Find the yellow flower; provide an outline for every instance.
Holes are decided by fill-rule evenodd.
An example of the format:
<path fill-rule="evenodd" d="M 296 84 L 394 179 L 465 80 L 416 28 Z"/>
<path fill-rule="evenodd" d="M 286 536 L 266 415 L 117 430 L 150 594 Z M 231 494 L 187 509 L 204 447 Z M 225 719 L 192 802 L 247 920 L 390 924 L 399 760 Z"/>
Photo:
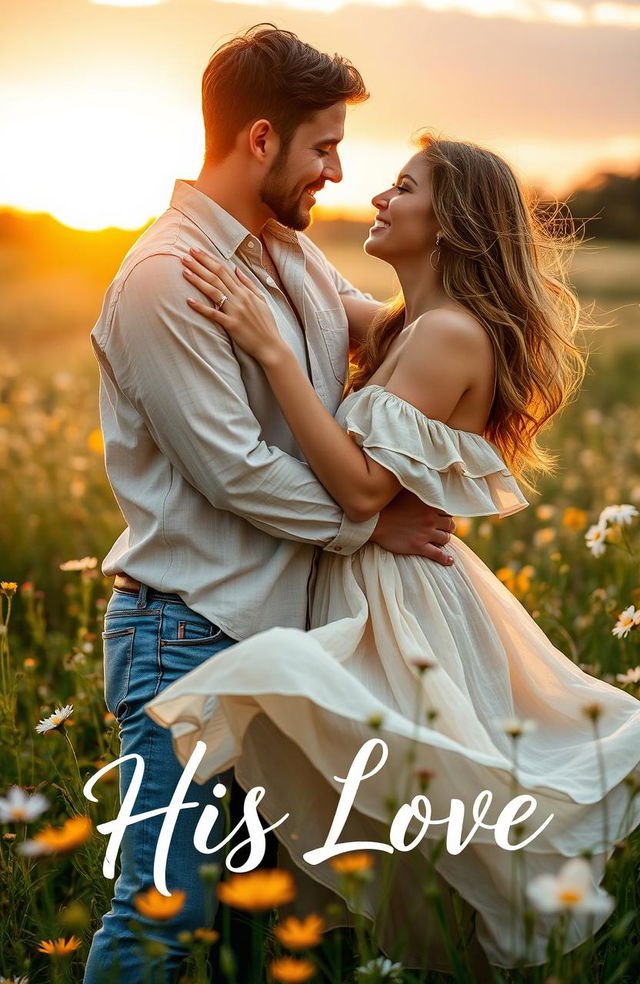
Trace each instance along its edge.
<path fill-rule="evenodd" d="M 586 528 L 588 521 L 588 513 L 584 510 L 574 507 L 566 507 L 562 516 L 562 523 L 566 528 L 578 531 Z"/>
<path fill-rule="evenodd" d="M 545 527 L 535 531 L 534 536 L 534 545 L 538 547 L 549 545 L 555 539 L 556 531 L 551 527 Z"/>
<path fill-rule="evenodd" d="M 501 568 L 496 571 L 496 576 L 505 586 L 509 591 L 517 597 L 521 597 L 529 591 L 531 587 L 531 578 L 535 573 L 535 568 L 530 565 L 525 565 L 518 572 L 509 567 Z"/>
<path fill-rule="evenodd" d="M 538 506 L 536 510 L 536 516 L 540 519 L 544 521 L 549 521 L 554 515 L 556 510 L 555 506 L 548 504 L 543 504 Z"/>
<path fill-rule="evenodd" d="M 275 928 L 275 935 L 282 944 L 292 950 L 309 948 L 320 944 L 322 940 L 322 931 L 324 927 L 324 921 L 319 915 L 311 914 L 302 920 L 292 916 L 286 919 Z"/>
<path fill-rule="evenodd" d="M 283 957 L 272 962 L 269 968 L 270 975 L 273 980 L 290 984 L 295 984 L 309 980 L 315 973 L 315 968 L 314 964 L 307 960 L 299 960 L 289 957 Z"/>
<path fill-rule="evenodd" d="M 454 517 L 455 525 L 455 533 L 458 537 L 463 538 L 471 531 L 473 525 L 471 519 L 464 517 Z"/>
<path fill-rule="evenodd" d="M 334 870 L 340 874 L 353 874 L 361 871 L 370 869 L 373 863 L 372 856 L 366 852 L 351 852 L 337 857 L 331 860 L 330 863 Z"/>
<path fill-rule="evenodd" d="M 525 565 L 517 574 L 515 580 L 515 589 L 514 593 L 519 596 L 526 594 L 531 589 L 531 579 L 535 572 L 535 568 L 530 565 Z"/>
<path fill-rule="evenodd" d="M 511 591 L 513 590 L 513 586 L 515 582 L 515 578 L 514 571 L 510 568 L 505 567 L 498 569 L 495 573 L 497 578 Z"/>
<path fill-rule="evenodd" d="M 280 869 L 262 870 L 236 875 L 217 885 L 218 897 L 224 904 L 249 911 L 261 911 L 289 903 L 295 896 L 295 887 L 291 873 Z"/>
<path fill-rule="evenodd" d="M 4 592 L 12 594 L 17 590 L 17 582 L 9 581 L 0 581 L 0 587 L 2 590 Z"/>
<path fill-rule="evenodd" d="M 194 930 L 193 936 L 195 940 L 202 942 L 208 945 L 214 944 L 219 938 L 219 933 L 212 929 L 202 928 L 198 928 Z"/>
<path fill-rule="evenodd" d="M 102 433 L 100 429 L 96 428 L 89 433 L 87 440 L 87 446 L 89 450 L 97 454 L 102 454 L 104 450 L 104 445 Z"/>
<path fill-rule="evenodd" d="M 48 827 L 37 833 L 31 841 L 26 841 L 22 844 L 20 853 L 30 856 L 36 856 L 46 854 L 63 853 L 71 851 L 89 839 L 92 831 L 92 823 L 90 817 L 78 816 L 67 820 L 61 828 Z"/>
<path fill-rule="evenodd" d="M 139 893 L 134 896 L 134 904 L 138 912 L 144 917 L 159 921 L 170 920 L 181 911 L 186 901 L 186 893 L 182 891 L 175 891 L 169 897 L 162 894 L 153 886 L 145 893 Z"/>
<path fill-rule="evenodd" d="M 69 955 L 81 946 L 81 941 L 73 935 L 68 939 L 60 937 L 56 940 L 44 940 L 40 941 L 41 945 L 37 948 L 39 952 L 44 953 L 52 957 L 57 957 Z"/>

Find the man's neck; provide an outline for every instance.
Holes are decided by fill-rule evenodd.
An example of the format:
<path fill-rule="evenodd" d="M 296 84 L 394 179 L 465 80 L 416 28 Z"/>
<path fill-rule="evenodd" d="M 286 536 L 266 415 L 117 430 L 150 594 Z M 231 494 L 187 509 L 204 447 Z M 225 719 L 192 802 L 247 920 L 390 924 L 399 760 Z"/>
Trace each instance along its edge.
<path fill-rule="evenodd" d="M 248 182 L 238 182 L 238 163 L 230 156 L 218 165 L 204 165 L 194 185 L 196 189 L 210 198 L 231 215 L 255 236 L 259 236 L 262 229 L 272 214 Z"/>

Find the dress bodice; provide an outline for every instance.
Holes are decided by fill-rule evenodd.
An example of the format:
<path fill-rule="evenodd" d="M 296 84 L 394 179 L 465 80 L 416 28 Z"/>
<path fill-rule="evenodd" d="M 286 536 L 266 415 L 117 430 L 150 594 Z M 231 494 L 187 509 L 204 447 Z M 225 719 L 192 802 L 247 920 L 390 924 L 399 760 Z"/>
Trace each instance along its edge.
<path fill-rule="evenodd" d="M 392 472 L 404 486 L 428 504 L 457 516 L 509 515 L 526 507 L 528 503 L 495 445 L 481 435 L 453 428 L 442 422 L 428 417 L 411 404 L 377 384 L 369 384 L 345 398 L 337 410 L 336 419 L 371 458 Z"/>

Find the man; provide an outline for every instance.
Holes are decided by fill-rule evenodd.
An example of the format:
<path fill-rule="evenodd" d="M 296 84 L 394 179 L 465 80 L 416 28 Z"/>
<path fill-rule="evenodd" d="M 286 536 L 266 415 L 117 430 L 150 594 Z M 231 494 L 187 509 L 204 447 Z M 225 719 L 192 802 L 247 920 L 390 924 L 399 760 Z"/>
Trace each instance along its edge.
<path fill-rule="evenodd" d="M 315 196 L 327 180 L 342 180 L 337 146 L 342 138 L 346 106 L 368 97 L 361 76 L 346 60 L 320 53 L 288 33 L 263 24 L 218 49 L 205 71 L 202 90 L 207 156 L 196 183 L 177 182 L 170 208 L 132 247 L 109 290 L 92 339 L 101 370 L 101 412 L 109 478 L 128 526 L 106 558 L 102 570 L 116 579 L 105 620 L 105 697 L 120 724 L 123 755 L 138 753 L 145 761 L 144 782 L 134 808 L 136 813 L 165 807 L 181 773 L 168 733 L 145 715 L 143 706 L 164 687 L 219 650 L 258 631 L 277 625 L 305 628 L 318 548 L 350 554 L 370 539 L 398 553 L 418 553 L 448 563 L 443 547 L 454 524 L 405 493 L 368 523 L 351 524 L 313 476 L 294 441 L 259 366 L 186 303 L 192 291 L 180 263 L 191 247 L 206 250 L 239 268 L 263 290 L 282 333 L 306 369 L 320 398 L 333 413 L 339 402 L 347 368 L 348 330 L 346 313 L 360 325 L 371 318 L 377 306 L 345 281 L 306 237 L 295 234 L 308 225 Z M 159 923 L 136 912 L 135 895 L 152 885 L 153 858 L 162 816 L 130 826 L 122 845 L 121 870 L 112 907 L 92 945 L 84 981 L 95 984 L 118 968 L 119 979 L 143 980 L 149 959 L 129 923 L 135 918 L 173 972 L 185 953 L 176 936 L 211 922 L 215 909 L 213 888 L 199 879 L 200 856 L 191 843 L 200 810 L 183 811 L 174 833 L 167 871 L 168 888 L 186 892 L 186 904 L 172 919 Z M 205 802 L 203 786 L 192 785 L 184 800 Z M 121 794 L 128 786 L 132 769 L 121 767 Z"/>

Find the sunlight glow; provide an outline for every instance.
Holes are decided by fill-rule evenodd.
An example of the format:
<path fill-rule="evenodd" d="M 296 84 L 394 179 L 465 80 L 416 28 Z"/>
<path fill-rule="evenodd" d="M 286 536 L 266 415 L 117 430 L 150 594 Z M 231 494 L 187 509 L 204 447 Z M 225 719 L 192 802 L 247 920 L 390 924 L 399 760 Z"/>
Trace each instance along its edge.
<path fill-rule="evenodd" d="M 495 18 L 500 17 L 530 22 L 548 22 L 573 26 L 614 26 L 624 28 L 640 28 L 640 3 L 607 2 L 603 0 L 587 6 L 577 0 L 414 0 L 418 5 L 428 10 L 443 12 L 457 12 L 485 18 Z M 331 14 L 343 7 L 356 4 L 390 8 L 405 6 L 407 0 L 278 0 L 276 6 L 301 11 L 311 11 Z M 256 7 L 274 7 L 272 0 L 217 0 L 217 2 L 232 4 L 246 4 Z"/>
<path fill-rule="evenodd" d="M 592 16 L 593 24 L 602 25 L 640 28 L 640 4 L 628 5 L 621 3 L 609 3 L 603 2 L 595 5 L 593 9 Z"/>
<path fill-rule="evenodd" d="M 122 9 L 106 18 L 87 3 L 91 25 L 49 66 L 46 61 L 49 44 L 43 28 L 43 57 L 29 66 L 20 53 L 0 76 L 0 145 L 10 151 L 0 155 L 0 204 L 32 212 L 48 212 L 66 224 L 80 228 L 138 228 L 167 207 L 175 178 L 196 178 L 203 156 L 202 122 L 199 106 L 199 54 L 164 60 L 147 41 L 154 21 L 166 31 L 167 8 L 131 15 L 123 8 L 154 4 L 158 0 L 108 0 Z M 485 143 L 512 162 L 526 181 L 556 195 L 589 178 L 594 170 L 636 171 L 640 157 L 640 136 L 635 137 L 630 113 L 621 114 L 617 125 L 602 130 L 598 123 L 606 109 L 596 107 L 594 122 L 573 130 L 580 136 L 556 139 L 554 129 L 533 131 L 525 115 L 513 114 L 494 124 L 456 121 L 455 102 L 451 114 L 445 99 L 440 108 L 434 97 L 435 120 L 452 118 L 452 135 Z M 333 214 L 372 216 L 371 196 L 390 186 L 400 167 L 414 152 L 395 120 L 386 118 L 394 104 L 386 100 L 378 116 L 372 109 L 369 126 L 350 129 L 340 149 L 345 179 L 337 185 L 328 182 L 318 201 L 319 210 Z M 572 0 L 416 0 L 413 5 L 445 10 L 467 10 L 486 18 L 497 16 L 554 19 L 564 44 L 572 44 L 580 25 L 596 23 L 640 26 L 640 3 L 596 2 L 591 6 Z M 116 55 L 111 36 L 96 35 L 96 20 L 102 33 L 105 24 L 133 24 L 133 44 Z M 346 0 L 280 0 L 292 8 L 329 11 L 345 4 Z M 354 3 L 400 8 L 407 0 L 349 0 Z M 606 52 L 609 31 L 603 31 L 598 39 Z M 633 84 L 626 83 L 619 97 L 628 99 Z M 474 35 L 478 21 L 459 27 Z M 198 0 L 208 16 L 210 0 Z M 238 10 L 223 12 L 236 20 Z"/>
<path fill-rule="evenodd" d="M 97 5 L 123 7 L 146 7 L 158 5 L 167 1 L 165 0 L 90 0 L 90 3 Z"/>
<path fill-rule="evenodd" d="M 4 203 L 29 211 L 46 211 L 68 225 L 89 230 L 110 226 L 137 228 L 167 205 L 175 177 L 190 177 L 200 169 L 203 145 L 200 111 L 171 104 L 171 96 L 156 87 L 153 98 L 142 93 L 99 91 L 84 92 L 71 86 L 65 91 L 61 86 L 48 96 L 23 91 L 0 108 L 0 142 L 13 148 L 13 155 L 0 157 L 0 186 Z"/>
<path fill-rule="evenodd" d="M 173 107 L 169 118 L 166 103 L 156 112 L 146 105 L 145 112 L 129 98 L 118 105 L 104 105 L 97 116 L 95 103 L 78 98 L 74 104 L 67 101 L 64 113 L 55 116 L 45 104 L 28 129 L 24 128 L 24 109 L 16 107 L 13 121 L 0 116 L 0 132 L 20 148 L 19 165 L 5 170 L 0 159 L 0 182 L 3 203 L 28 211 L 47 211 L 65 224 L 84 229 L 98 229 L 110 226 L 138 228 L 167 207 L 175 178 L 196 178 L 203 157 L 200 114 Z M 595 149 L 591 140 L 546 141 L 522 138 L 491 141 L 491 149 L 505 156 L 525 182 L 558 195 L 590 176 L 594 168 L 631 171 L 640 156 L 640 138 L 630 136 L 600 142 Z M 340 146 L 344 177 L 340 184 L 328 182 L 318 198 L 318 212 L 331 217 L 372 218 L 371 197 L 391 186 L 403 164 L 416 152 L 410 143 L 348 138 Z M 41 147 L 47 147 L 46 166 L 42 165 Z M 108 138 L 117 132 L 118 140 Z"/>

